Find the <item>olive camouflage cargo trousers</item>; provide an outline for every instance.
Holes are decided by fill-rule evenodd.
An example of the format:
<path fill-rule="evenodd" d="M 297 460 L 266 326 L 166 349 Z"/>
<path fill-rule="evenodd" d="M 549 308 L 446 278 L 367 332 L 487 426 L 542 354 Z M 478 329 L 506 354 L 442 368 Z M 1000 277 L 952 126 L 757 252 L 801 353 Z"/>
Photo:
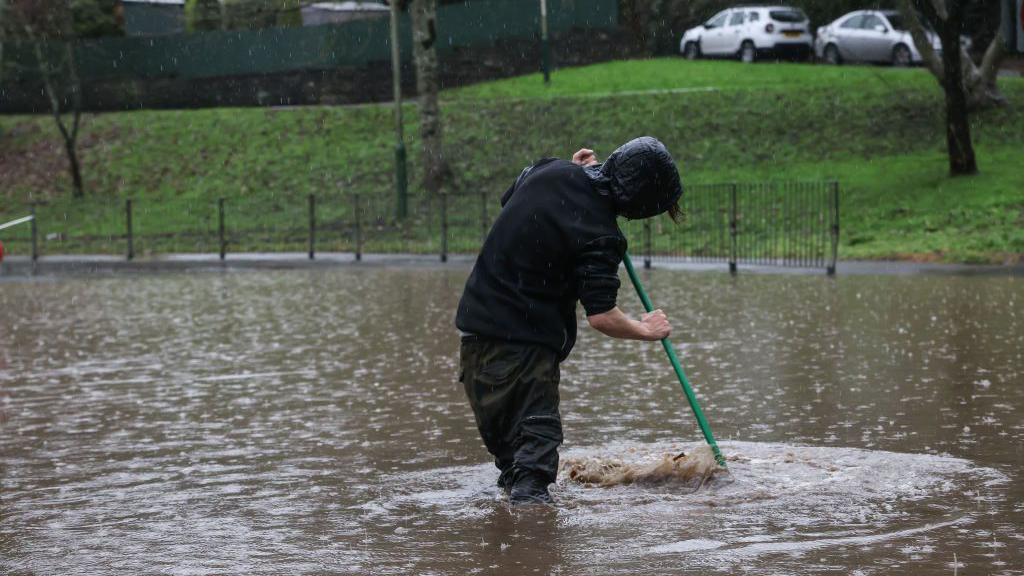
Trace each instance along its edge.
<path fill-rule="evenodd" d="M 559 360 L 556 352 L 541 346 L 500 341 L 468 336 L 462 340 L 460 378 L 474 413 L 480 434 L 501 473 L 498 484 L 507 489 L 522 473 L 535 473 L 553 483 L 558 469 L 558 449 L 563 439 L 559 408 Z"/>

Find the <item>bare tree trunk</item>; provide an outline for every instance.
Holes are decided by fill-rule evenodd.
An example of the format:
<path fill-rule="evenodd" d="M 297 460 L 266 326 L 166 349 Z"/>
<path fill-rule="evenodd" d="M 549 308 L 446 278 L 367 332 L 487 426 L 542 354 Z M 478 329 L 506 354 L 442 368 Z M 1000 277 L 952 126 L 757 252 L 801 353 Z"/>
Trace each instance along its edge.
<path fill-rule="evenodd" d="M 77 154 L 77 145 L 76 138 L 65 136 L 65 150 L 68 157 L 70 170 L 72 178 L 73 192 L 73 197 L 80 198 L 84 196 L 84 187 L 82 179 L 79 160 Z M 76 118 L 75 122 L 77 125 L 77 120 L 78 112 L 75 112 Z"/>
<path fill-rule="evenodd" d="M 995 105 L 1002 105 L 1006 103 L 1006 97 L 998 90 L 997 83 L 998 73 L 1005 54 L 1004 41 L 1001 29 L 993 39 L 987 49 L 979 66 L 975 66 L 965 51 L 962 56 L 971 66 L 971 77 L 968 83 L 969 100 L 968 104 L 973 109 L 979 109 Z"/>
<path fill-rule="evenodd" d="M 962 59 L 963 55 L 960 49 L 959 32 L 960 26 L 953 20 L 954 16 L 950 14 L 950 19 L 939 33 L 944 47 L 949 46 L 954 48 L 943 50 L 944 87 L 946 104 L 946 126 L 950 171 L 951 175 L 967 175 L 977 173 L 977 165 L 971 137 L 967 96 L 965 88 Z"/>
<path fill-rule="evenodd" d="M 973 92 L 970 88 L 976 73 L 980 79 L 981 74 L 960 45 L 960 33 L 962 29 L 965 7 L 963 0 L 902 0 L 905 16 L 911 27 L 911 33 L 926 65 L 936 77 L 944 91 L 946 114 L 946 136 L 951 176 L 977 174 L 977 165 L 971 137 L 969 117 L 970 106 L 969 95 Z M 943 49 L 941 63 L 932 47 L 924 27 L 917 14 L 917 9 L 934 25 Z"/>
<path fill-rule="evenodd" d="M 451 179 L 452 171 L 443 152 L 442 139 L 442 119 L 438 101 L 439 82 L 438 59 L 435 45 L 437 40 L 436 23 L 437 0 L 412 0 L 410 7 L 413 33 L 413 43 L 419 101 L 419 112 L 422 158 L 424 169 L 424 187 L 431 196 L 439 192 L 445 183 Z"/>
<path fill-rule="evenodd" d="M 912 0 L 901 0 L 901 10 L 905 19 L 908 23 L 911 35 L 916 47 L 921 55 L 924 65 L 937 79 L 940 85 L 944 84 L 945 78 L 943 65 L 941 59 L 934 49 L 925 27 L 920 18 Z"/>
<path fill-rule="evenodd" d="M 64 41 L 63 65 L 51 67 L 41 41 L 35 38 L 34 32 L 31 27 L 25 26 L 26 33 L 32 45 L 53 117 L 64 141 L 65 150 L 68 157 L 73 187 L 72 193 L 73 197 L 79 198 L 84 196 L 84 187 L 81 175 L 80 165 L 77 155 L 77 138 L 80 124 L 81 110 L 81 87 L 71 42 Z M 53 75 L 61 72 L 66 63 L 68 80 L 70 84 L 70 94 L 72 120 L 70 128 L 65 125 L 61 101 L 62 97 L 56 90 Z"/>

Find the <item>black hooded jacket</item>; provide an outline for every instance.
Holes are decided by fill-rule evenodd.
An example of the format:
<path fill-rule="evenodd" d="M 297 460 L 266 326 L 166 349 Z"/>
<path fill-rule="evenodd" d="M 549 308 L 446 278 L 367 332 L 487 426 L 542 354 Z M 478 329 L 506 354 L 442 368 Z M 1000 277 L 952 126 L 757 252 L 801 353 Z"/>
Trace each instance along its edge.
<path fill-rule="evenodd" d="M 616 222 L 617 215 L 640 219 L 662 213 L 678 200 L 682 192 L 676 167 L 664 146 L 653 138 L 639 138 L 628 143 L 611 155 L 603 165 L 584 168 L 564 160 L 546 158 L 525 169 L 501 199 L 502 209 L 484 243 L 467 283 L 456 314 L 456 326 L 464 333 L 505 341 L 538 344 L 555 350 L 563 360 L 573 348 L 576 337 L 576 301 L 582 304 L 588 316 L 606 312 L 615 307 L 619 282 L 618 269 L 628 245 Z"/>

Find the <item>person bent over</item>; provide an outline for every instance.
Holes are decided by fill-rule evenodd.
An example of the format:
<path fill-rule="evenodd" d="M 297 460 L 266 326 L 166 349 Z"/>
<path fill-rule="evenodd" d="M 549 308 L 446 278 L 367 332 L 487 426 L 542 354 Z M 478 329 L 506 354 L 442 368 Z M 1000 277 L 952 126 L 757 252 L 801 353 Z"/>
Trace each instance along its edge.
<path fill-rule="evenodd" d="M 559 448 L 563 439 L 559 408 L 559 366 L 572 350 L 576 339 L 576 305 L 581 302 L 591 327 L 611 337 L 655 341 L 669 336 L 672 328 L 662 310 L 643 315 L 639 321 L 629 318 L 615 305 L 619 285 L 618 269 L 628 246 L 616 218 L 643 219 L 667 212 L 676 220 L 682 188 L 676 165 L 665 146 L 653 137 L 641 137 L 624 144 L 600 164 L 591 150 L 579 150 L 570 161 L 546 158 L 524 169 L 500 200 L 502 207 L 481 249 L 461 297 L 455 323 L 461 334 L 460 376 L 482 438 L 500 471 L 498 485 L 508 493 L 511 504 L 553 502 L 547 488 L 556 478 Z"/>

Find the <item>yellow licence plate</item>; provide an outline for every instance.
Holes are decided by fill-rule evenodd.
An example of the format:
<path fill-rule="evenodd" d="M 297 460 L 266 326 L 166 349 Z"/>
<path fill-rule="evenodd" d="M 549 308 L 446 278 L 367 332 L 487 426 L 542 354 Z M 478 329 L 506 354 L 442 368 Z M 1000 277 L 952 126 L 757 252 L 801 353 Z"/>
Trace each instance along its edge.
<path fill-rule="evenodd" d="M 798 37 L 802 34 L 798 31 L 785 31 L 783 36 L 790 37 Z"/>

